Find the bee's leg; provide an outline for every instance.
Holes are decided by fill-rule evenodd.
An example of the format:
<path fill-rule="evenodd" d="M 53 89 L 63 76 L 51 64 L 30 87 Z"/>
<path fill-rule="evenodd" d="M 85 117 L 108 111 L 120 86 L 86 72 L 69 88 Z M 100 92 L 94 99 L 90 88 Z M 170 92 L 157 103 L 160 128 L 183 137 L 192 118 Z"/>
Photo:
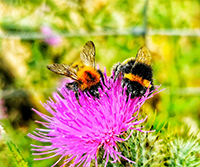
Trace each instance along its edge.
<path fill-rule="evenodd" d="M 149 94 L 148 96 L 150 96 L 153 92 L 155 88 L 152 82 L 151 84 L 151 88 L 150 86 L 149 92 L 152 92 L 150 93 Z M 145 90 L 145 92 L 146 92 L 146 91 Z"/>
<path fill-rule="evenodd" d="M 103 87 L 100 83 L 99 81 L 98 85 L 101 89 L 102 91 L 103 89 Z M 105 86 L 106 86 L 106 85 L 105 84 Z"/>
<path fill-rule="evenodd" d="M 100 85 L 100 81 L 98 86 L 102 89 L 100 90 L 103 90 L 103 88 L 101 84 Z M 108 97 L 109 97 L 107 93 L 105 92 L 104 92 L 107 96 Z M 108 89 L 110 89 L 109 87 Z"/>
<path fill-rule="evenodd" d="M 114 82 L 115 82 L 118 76 L 121 71 L 121 70 L 119 72 L 120 67 L 121 68 L 122 64 L 120 63 L 116 63 L 118 64 L 115 64 L 112 68 L 111 72 L 114 71 Z M 113 76 L 112 77 L 113 79 Z"/>
<path fill-rule="evenodd" d="M 121 63 L 117 63 L 114 68 L 113 71 L 114 69 L 114 82 L 115 82 L 118 76 L 123 69 L 123 65 Z"/>
<path fill-rule="evenodd" d="M 66 88 L 69 90 L 73 90 L 73 88 L 74 82 L 70 83 L 68 83 L 66 84 Z"/>
<path fill-rule="evenodd" d="M 153 83 L 151 83 L 150 92 L 153 91 L 154 91 L 155 87 L 154 87 Z"/>
<path fill-rule="evenodd" d="M 126 100 L 126 104 L 128 101 L 129 97 L 127 95 Z"/>
<path fill-rule="evenodd" d="M 81 106 L 80 102 L 79 101 L 79 97 L 80 93 L 78 91 L 78 83 L 77 82 L 73 82 L 72 90 L 75 92 L 76 101 L 77 100 L 80 106 Z"/>
<path fill-rule="evenodd" d="M 123 89 L 122 90 L 122 94 L 124 95 L 125 93 L 126 97 L 126 102 L 128 102 L 129 97 L 131 93 L 131 85 L 130 80 L 129 80 L 126 78 L 124 78 L 121 83 L 121 85 Z M 126 87 L 126 91 L 124 91 L 124 87 Z"/>
<path fill-rule="evenodd" d="M 122 91 L 122 95 L 124 92 L 124 87 L 128 85 L 127 84 L 128 82 L 126 78 L 124 79 L 123 79 L 121 83 L 121 87 L 123 88 Z"/>
<path fill-rule="evenodd" d="M 90 96 L 90 94 L 89 96 L 88 91 L 85 91 L 86 94 L 89 98 Z"/>
<path fill-rule="evenodd" d="M 85 92 L 87 96 L 90 97 L 91 97 L 91 95 L 87 87 L 84 91 L 83 89 L 84 94 Z"/>
<path fill-rule="evenodd" d="M 109 89 L 105 83 L 104 77 L 102 72 L 99 70 L 96 71 L 99 73 L 102 80 L 104 86 L 108 89 Z M 101 89 L 103 90 L 102 84 L 101 86 L 102 88 Z"/>
<path fill-rule="evenodd" d="M 121 83 L 122 88 L 124 88 L 126 86 L 126 82 L 124 78 Z"/>

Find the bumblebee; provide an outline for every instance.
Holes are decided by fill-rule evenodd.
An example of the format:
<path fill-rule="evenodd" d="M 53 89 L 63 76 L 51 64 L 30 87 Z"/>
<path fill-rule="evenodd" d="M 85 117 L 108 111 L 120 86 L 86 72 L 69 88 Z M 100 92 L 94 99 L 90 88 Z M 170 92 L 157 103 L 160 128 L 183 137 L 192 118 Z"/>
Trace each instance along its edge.
<path fill-rule="evenodd" d="M 131 98 L 138 97 L 144 95 L 148 87 L 150 88 L 150 92 L 154 90 L 153 79 L 153 71 L 151 65 L 150 66 L 151 60 L 151 55 L 149 51 L 146 47 L 141 47 L 138 52 L 135 59 L 132 57 L 127 59 L 123 62 L 122 63 L 118 63 L 113 69 L 114 69 L 114 81 L 116 81 L 116 80 L 120 73 L 121 73 L 123 78 L 121 83 L 123 88 L 126 86 L 127 87 L 126 92 L 127 96 L 131 95 L 130 96 Z"/>
<path fill-rule="evenodd" d="M 82 61 L 81 63 L 73 63 L 72 65 L 60 64 L 56 64 L 48 65 L 47 68 L 52 71 L 58 74 L 63 75 L 72 79 L 75 82 L 67 83 L 66 85 L 67 89 L 71 90 L 75 92 L 75 96 L 78 102 L 79 102 L 79 94 L 80 96 L 79 90 L 86 92 L 86 93 L 89 97 L 90 95 L 94 97 L 99 98 L 99 90 L 97 89 L 101 88 L 103 90 L 100 80 L 106 87 L 103 75 L 101 71 L 96 69 L 95 66 L 95 46 L 93 42 L 92 41 L 88 41 L 85 45 L 81 53 L 80 52 L 80 57 Z"/>

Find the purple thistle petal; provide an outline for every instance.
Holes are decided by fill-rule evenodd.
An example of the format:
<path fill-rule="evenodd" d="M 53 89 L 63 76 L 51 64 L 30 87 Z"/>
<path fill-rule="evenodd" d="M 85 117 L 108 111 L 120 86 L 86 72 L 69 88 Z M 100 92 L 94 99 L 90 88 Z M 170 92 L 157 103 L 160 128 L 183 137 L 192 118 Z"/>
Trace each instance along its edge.
<path fill-rule="evenodd" d="M 105 82 L 109 89 L 107 89 L 103 84 L 103 90 L 99 89 L 101 97 L 94 100 L 93 97 L 88 97 L 84 92 L 80 92 L 79 100 L 82 106 L 81 108 L 73 92 L 69 90 L 64 85 L 58 89 L 59 93 L 53 93 L 53 99 L 55 100 L 50 99 L 45 103 L 43 104 L 44 108 L 53 116 L 48 116 L 34 109 L 32 109 L 47 122 L 36 121 L 43 125 L 47 129 L 36 128 L 37 132 L 33 132 L 33 134 L 28 134 L 28 136 L 38 141 L 51 143 L 47 146 L 43 146 L 31 145 L 36 148 L 31 150 L 38 152 L 33 155 L 40 155 L 54 153 L 51 156 L 43 158 L 36 158 L 39 160 L 47 159 L 58 155 L 60 156 L 59 160 L 52 165 L 54 166 L 66 156 L 62 166 L 73 160 L 73 164 L 69 166 L 77 166 L 81 165 L 86 166 L 90 166 L 92 160 L 95 160 L 95 165 L 98 166 L 97 161 L 98 151 L 101 147 L 105 150 L 103 157 L 105 160 L 105 167 L 111 157 L 113 163 L 120 161 L 120 157 L 131 163 L 135 163 L 122 155 L 118 150 L 117 143 L 128 140 L 134 130 L 142 132 L 153 132 L 151 131 L 143 131 L 141 126 L 139 129 L 136 125 L 143 123 L 148 118 L 138 120 L 139 116 L 139 110 L 146 100 L 150 98 L 155 94 L 154 92 L 149 96 L 149 90 L 141 97 L 136 97 L 133 99 L 126 97 L 125 92 L 126 88 L 121 88 L 121 82 L 122 78 L 118 77 L 114 83 L 112 76 L 109 79 L 104 71 Z M 130 130 L 131 130 L 129 135 L 125 139 L 120 137 Z M 155 91 L 157 91 L 159 87 L 155 87 Z"/>

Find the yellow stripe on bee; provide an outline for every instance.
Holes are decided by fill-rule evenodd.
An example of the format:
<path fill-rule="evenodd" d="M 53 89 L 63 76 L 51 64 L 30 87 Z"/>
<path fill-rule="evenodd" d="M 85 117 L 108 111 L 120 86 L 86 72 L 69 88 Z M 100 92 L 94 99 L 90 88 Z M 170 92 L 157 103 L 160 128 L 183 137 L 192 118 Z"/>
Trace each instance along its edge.
<path fill-rule="evenodd" d="M 128 58 L 121 63 L 124 65 L 131 61 L 135 61 L 135 58 L 133 57 L 129 57 L 131 58 Z"/>
<path fill-rule="evenodd" d="M 126 73 L 124 76 L 124 78 L 126 78 L 130 80 L 130 81 L 134 81 L 139 83 L 144 87 L 149 87 L 149 84 L 151 88 L 150 81 L 146 79 L 142 79 L 144 78 L 137 76 L 139 75 L 135 75 L 131 73 L 126 74 L 128 73 Z"/>
<path fill-rule="evenodd" d="M 70 68 L 75 69 L 78 71 L 80 69 L 84 67 L 84 64 L 81 62 L 76 62 L 72 64 L 71 64 Z"/>

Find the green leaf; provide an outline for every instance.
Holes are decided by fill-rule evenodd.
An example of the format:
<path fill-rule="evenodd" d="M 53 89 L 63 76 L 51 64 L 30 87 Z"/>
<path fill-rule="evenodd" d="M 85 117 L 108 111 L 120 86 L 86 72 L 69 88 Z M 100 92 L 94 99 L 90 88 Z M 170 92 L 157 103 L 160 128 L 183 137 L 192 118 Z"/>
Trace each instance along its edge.
<path fill-rule="evenodd" d="M 22 155 L 17 147 L 12 141 L 11 139 L 6 132 L 2 126 L 0 124 L 0 133 L 3 139 L 11 152 L 13 156 L 16 161 L 16 166 L 19 167 L 28 167 L 28 164 L 24 159 Z"/>

